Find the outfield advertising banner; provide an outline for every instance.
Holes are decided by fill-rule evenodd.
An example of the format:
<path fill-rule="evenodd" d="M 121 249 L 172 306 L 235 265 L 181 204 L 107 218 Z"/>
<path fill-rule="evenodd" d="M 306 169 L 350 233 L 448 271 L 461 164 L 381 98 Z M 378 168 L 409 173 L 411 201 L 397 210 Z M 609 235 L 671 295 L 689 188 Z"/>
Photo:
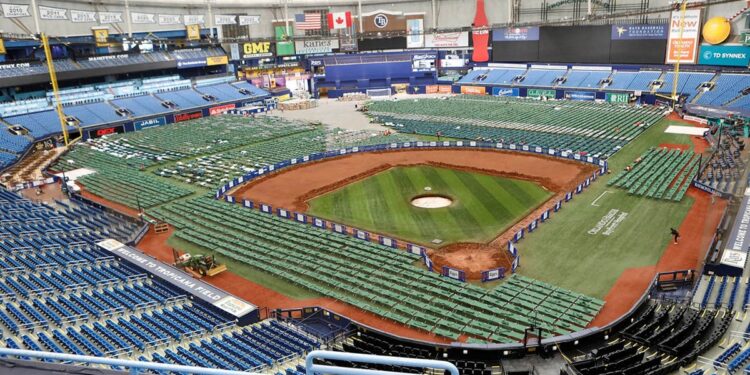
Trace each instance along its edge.
<path fill-rule="evenodd" d="M 182 113 L 174 115 L 174 123 L 197 119 L 204 117 L 201 111 L 196 111 L 194 112 Z"/>
<path fill-rule="evenodd" d="M 136 131 L 145 129 L 155 127 L 166 125 L 166 118 L 163 116 L 159 117 L 145 120 L 135 121 L 133 123 Z"/>
<path fill-rule="evenodd" d="M 594 92 L 576 91 L 565 91 L 564 97 L 569 100 L 580 101 L 593 101 L 596 99 L 596 95 Z"/>
<path fill-rule="evenodd" d="M 750 46 L 736 45 L 700 45 L 699 63 L 702 65 L 711 65 L 726 66 L 747 67 L 750 65 Z"/>
<path fill-rule="evenodd" d="M 462 88 L 460 89 L 462 94 L 477 95 L 485 95 L 486 91 L 485 87 L 481 86 L 459 86 Z"/>
<path fill-rule="evenodd" d="M 209 115 L 212 116 L 219 115 L 224 113 L 230 110 L 235 109 L 236 105 L 236 104 L 232 103 L 234 104 L 228 104 L 217 106 L 216 106 L 209 108 Z"/>
<path fill-rule="evenodd" d="M 630 99 L 630 94 L 628 93 L 615 93 L 607 92 L 605 97 L 607 102 L 616 103 L 629 103 Z"/>
<path fill-rule="evenodd" d="M 555 90 L 541 89 L 528 89 L 527 92 L 527 97 L 535 98 L 544 97 L 551 98 L 555 98 L 556 94 Z"/>
<path fill-rule="evenodd" d="M 511 88 L 497 87 L 493 87 L 492 90 L 492 95 L 494 96 L 509 97 L 516 97 L 520 96 L 520 92 L 519 88 Z"/>

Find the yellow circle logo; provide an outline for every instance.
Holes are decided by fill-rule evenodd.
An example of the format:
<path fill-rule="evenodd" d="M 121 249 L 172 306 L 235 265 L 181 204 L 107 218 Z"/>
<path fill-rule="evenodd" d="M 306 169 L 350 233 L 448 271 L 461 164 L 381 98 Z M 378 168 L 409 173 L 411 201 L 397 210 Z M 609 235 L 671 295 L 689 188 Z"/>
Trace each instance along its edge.
<path fill-rule="evenodd" d="M 720 17 L 714 17 L 708 20 L 704 25 L 702 31 L 702 35 L 705 42 L 712 44 L 719 44 L 725 41 L 729 37 L 731 30 L 731 23 L 727 18 L 719 16 Z"/>

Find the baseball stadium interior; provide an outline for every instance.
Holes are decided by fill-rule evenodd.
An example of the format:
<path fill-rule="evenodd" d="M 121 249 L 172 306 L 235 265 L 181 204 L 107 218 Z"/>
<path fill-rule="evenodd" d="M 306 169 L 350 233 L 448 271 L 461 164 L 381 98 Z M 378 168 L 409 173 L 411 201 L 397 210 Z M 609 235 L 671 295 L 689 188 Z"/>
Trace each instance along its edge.
<path fill-rule="evenodd" d="M 0 0 L 0 375 L 104 374 L 438 375 L 709 375 L 750 374 L 750 148 L 750 0 Z"/>

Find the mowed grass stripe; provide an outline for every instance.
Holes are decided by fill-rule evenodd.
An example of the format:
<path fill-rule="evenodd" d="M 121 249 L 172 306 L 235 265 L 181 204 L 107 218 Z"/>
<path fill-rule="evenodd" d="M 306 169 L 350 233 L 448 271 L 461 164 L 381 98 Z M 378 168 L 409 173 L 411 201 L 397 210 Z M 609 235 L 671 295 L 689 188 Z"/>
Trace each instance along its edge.
<path fill-rule="evenodd" d="M 376 227 L 382 227 L 388 224 L 388 219 L 387 215 L 383 215 L 382 212 L 388 212 L 387 204 L 385 199 L 386 193 L 390 194 L 392 192 L 385 192 L 381 189 L 381 185 L 378 181 L 384 177 L 378 174 L 375 178 L 374 183 L 366 184 L 357 184 L 362 186 L 362 190 L 365 210 L 369 217 L 369 221 Z"/>
<path fill-rule="evenodd" d="M 414 221 L 408 216 L 408 208 L 404 203 L 394 199 L 383 199 L 383 206 L 376 213 L 383 218 L 382 223 L 383 231 L 387 233 L 396 233 L 400 228 L 405 231 L 413 233 L 418 233 L 419 229 Z M 412 189 L 405 184 L 400 186 L 396 181 L 393 173 L 384 173 L 376 180 L 384 197 L 388 197 L 395 196 L 400 197 L 409 193 L 401 189 Z"/>
<path fill-rule="evenodd" d="M 443 225 L 439 225 L 441 221 L 434 209 L 423 209 L 415 208 L 414 211 L 421 220 L 429 227 L 425 229 L 432 239 L 442 239 L 445 234 L 445 232 L 448 228 Z M 420 167 L 413 167 L 411 168 L 404 168 L 408 177 L 411 182 L 416 194 L 431 193 L 431 191 L 425 191 L 424 188 L 432 185 L 431 181 L 429 181 L 426 175 L 422 173 Z M 441 226 L 444 230 L 440 230 Z"/>
<path fill-rule="evenodd" d="M 503 224 L 512 217 L 512 213 L 506 206 L 506 201 L 513 198 L 505 191 L 496 190 L 494 195 L 482 185 L 475 175 L 471 174 L 467 174 L 461 177 L 461 183 L 483 204 L 478 205 L 477 209 L 469 211 L 478 221 L 489 220 L 492 218 L 496 221 Z M 507 197 L 507 199 L 497 198 L 499 196 Z M 487 209 L 491 207 L 494 209 Z"/>
<path fill-rule="evenodd" d="M 440 172 L 450 189 L 458 199 L 454 204 L 458 209 L 450 214 L 462 229 L 462 232 L 472 233 L 469 235 L 485 238 L 496 230 L 484 224 L 490 222 L 481 218 L 489 213 L 483 204 L 477 204 L 477 198 L 474 192 L 462 182 L 466 177 L 467 173 L 461 172 L 454 170 L 441 170 Z M 482 214 L 483 210 L 487 213 Z"/>
<path fill-rule="evenodd" d="M 398 197 L 408 196 L 412 195 L 416 190 L 415 186 L 407 174 L 406 168 L 396 168 L 392 170 L 391 176 L 394 183 L 398 185 L 401 193 Z M 411 212 L 412 221 L 413 223 L 413 233 L 418 233 L 421 238 L 428 238 L 432 235 L 431 230 L 430 223 L 424 219 L 424 217 L 415 212 Z M 395 216 L 399 216 L 405 213 L 397 212 L 392 214 Z"/>
<path fill-rule="evenodd" d="M 477 230 L 482 230 L 482 234 L 486 234 L 479 222 L 476 222 L 472 215 L 468 218 L 458 214 L 461 211 L 445 208 L 445 216 L 455 230 L 459 231 L 465 236 L 469 237 L 474 236 Z M 445 178 L 454 177 L 454 181 L 456 178 L 456 170 L 429 168 L 422 168 L 422 172 L 434 185 L 433 189 L 440 194 L 451 196 L 451 187 Z M 460 199 L 453 204 L 462 206 L 462 200 Z"/>

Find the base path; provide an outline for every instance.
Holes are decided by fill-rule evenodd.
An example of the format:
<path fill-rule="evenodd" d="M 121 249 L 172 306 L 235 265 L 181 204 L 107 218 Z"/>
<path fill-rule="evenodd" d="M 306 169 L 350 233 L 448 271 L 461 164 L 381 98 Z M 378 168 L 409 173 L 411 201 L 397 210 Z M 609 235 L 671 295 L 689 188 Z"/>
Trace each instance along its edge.
<path fill-rule="evenodd" d="M 429 165 L 532 181 L 555 193 L 554 198 L 558 198 L 574 188 L 597 170 L 596 166 L 565 159 L 524 152 L 478 149 L 447 149 L 397 150 L 351 154 L 287 168 L 260 178 L 239 187 L 230 194 L 239 201 L 246 199 L 298 212 L 305 212 L 308 208 L 308 201 L 317 197 L 396 166 Z M 448 245 L 438 250 L 427 250 L 437 270 L 445 265 L 465 271 L 469 280 L 480 280 L 482 271 L 498 267 L 509 269 L 511 260 L 501 250 L 503 241 L 514 233 L 519 225 L 526 225 L 529 218 L 537 217 L 546 209 L 552 206 L 556 200 L 550 199 L 526 217 L 504 232 L 489 244 L 472 243 Z"/>

